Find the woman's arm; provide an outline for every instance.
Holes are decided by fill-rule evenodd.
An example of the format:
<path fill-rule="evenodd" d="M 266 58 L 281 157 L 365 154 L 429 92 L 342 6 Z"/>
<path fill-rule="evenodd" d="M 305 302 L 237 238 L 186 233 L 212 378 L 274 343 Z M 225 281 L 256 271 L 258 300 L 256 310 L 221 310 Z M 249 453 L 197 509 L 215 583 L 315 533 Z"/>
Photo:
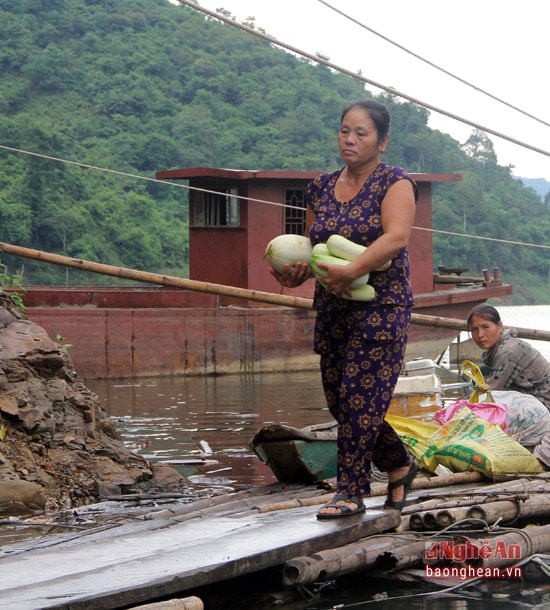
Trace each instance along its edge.
<path fill-rule="evenodd" d="M 502 343 L 496 345 L 491 355 L 492 367 L 491 375 L 487 381 L 490 388 L 495 390 L 508 389 L 515 385 L 528 392 L 542 379 L 550 373 L 550 366 L 541 353 L 527 342 L 514 336 L 507 337 Z"/>
<path fill-rule="evenodd" d="M 400 251 L 408 246 L 413 225 L 416 207 L 415 197 L 412 183 L 408 180 L 400 180 L 390 187 L 382 203 L 382 222 L 383 234 L 370 245 L 366 251 L 348 265 L 344 266 L 325 264 L 319 264 L 330 272 L 323 282 L 328 291 L 340 294 L 349 290 L 351 282 L 358 277 L 379 267 L 392 258 Z"/>
<path fill-rule="evenodd" d="M 352 269 L 358 276 L 376 269 L 387 261 L 391 259 L 399 252 L 408 246 L 412 230 L 416 208 L 413 186 L 409 180 L 400 180 L 390 187 L 382 203 L 381 212 L 383 232 L 381 236 L 372 243 L 365 252 L 352 263 Z"/>

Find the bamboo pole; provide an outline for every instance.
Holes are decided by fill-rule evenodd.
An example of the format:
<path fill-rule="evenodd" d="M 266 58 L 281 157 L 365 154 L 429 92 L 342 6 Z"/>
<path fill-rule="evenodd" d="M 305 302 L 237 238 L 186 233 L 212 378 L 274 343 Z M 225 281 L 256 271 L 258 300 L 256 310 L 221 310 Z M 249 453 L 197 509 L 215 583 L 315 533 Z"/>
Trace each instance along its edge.
<path fill-rule="evenodd" d="M 436 487 L 459 485 L 465 482 L 474 482 L 487 480 L 480 473 L 471 471 L 466 473 L 453 473 L 449 475 L 441 476 L 419 476 L 411 483 L 411 490 L 430 489 Z M 264 507 L 253 507 L 262 512 L 290 509 L 305 506 L 310 506 L 323 504 L 331 500 L 334 494 L 333 490 L 321 495 L 311 495 L 305 499 L 303 496 L 289 500 L 285 499 Z M 387 492 L 387 482 L 375 482 L 371 484 L 370 497 L 386 496 Z M 403 509 L 403 513 L 408 510 L 413 511 L 415 507 L 411 506 Z M 440 500 L 436 504 L 441 505 Z"/>
<path fill-rule="evenodd" d="M 312 309 L 312 300 L 306 298 L 254 290 L 153 273 L 147 272 L 74 258 L 0 242 L 0 251 L 8 254 L 101 274 L 148 283 L 179 288 L 266 303 L 275 305 L 308 309 Z M 445 328 L 461 331 L 468 330 L 466 324 L 463 320 L 412 313 L 411 323 L 416 325 Z M 550 341 L 550 331 L 524 328 L 516 328 L 519 337 L 528 339 Z"/>
<path fill-rule="evenodd" d="M 274 484 L 262 493 L 257 493 L 259 488 L 248 490 L 187 503 L 177 507 L 153 512 L 149 516 L 153 518 L 173 518 L 180 521 L 222 512 L 230 516 L 249 514 L 253 511 L 259 513 L 270 512 L 325 504 L 333 498 L 334 491 L 326 492 L 313 486 Z M 432 477 L 418 476 L 413 482 L 411 486 L 413 490 L 473 483 L 487 480 L 480 473 L 472 472 L 454 473 L 449 475 Z M 373 483 L 371 487 L 371 496 L 384 496 L 387 492 L 387 483 Z M 278 497 L 277 501 L 273 502 L 273 497 Z M 409 509 L 414 510 L 412 506 L 406 508 Z"/>
<path fill-rule="evenodd" d="M 424 531 L 424 523 L 423 519 L 424 511 L 420 511 L 412 514 L 408 517 L 408 523 L 406 524 L 408 528 L 414 531 Z M 402 518 L 402 525 L 402 529 L 405 529 L 405 525 L 403 522 L 406 518 Z"/>
<path fill-rule="evenodd" d="M 550 500 L 546 485 L 540 481 L 548 481 L 547 476 L 539 475 L 541 479 L 512 481 L 455 492 L 443 493 L 441 496 L 405 507 L 402 513 L 402 521 L 399 531 L 413 530 L 418 532 L 426 530 L 430 531 L 445 528 L 463 519 L 481 519 L 493 524 L 500 518 L 510 521 L 517 517 L 547 515 Z M 524 508 L 525 498 L 529 499 Z M 523 503 L 518 507 L 518 501 Z"/>
<path fill-rule="evenodd" d="M 550 493 L 531 496 L 514 496 L 508 499 L 490 502 L 482 505 L 477 504 L 472 506 L 467 509 L 467 517 L 473 519 L 480 519 L 486 522 L 490 525 L 500 520 L 506 523 L 520 519 L 522 520 L 531 517 L 539 517 L 548 515 L 550 508 Z"/>
<path fill-rule="evenodd" d="M 454 545 L 466 545 L 470 546 L 469 557 L 465 560 L 472 565 L 480 567 L 499 567 L 516 564 L 532 555 L 550 552 L 550 525 L 523 528 L 484 540 L 475 540 L 462 536 L 457 536 L 452 541 Z"/>
<path fill-rule="evenodd" d="M 423 528 L 429 531 L 439 529 L 437 526 L 436 516 L 434 512 L 430 511 L 427 511 L 421 514 Z"/>
<path fill-rule="evenodd" d="M 375 567 L 386 570 L 390 570 L 394 572 L 412 567 L 421 563 L 425 555 L 426 542 L 423 538 L 422 540 L 399 546 L 394 549 L 385 552 L 379 555 Z"/>
<path fill-rule="evenodd" d="M 402 516 L 402 524 L 398 531 L 405 531 L 409 529 L 416 532 L 441 530 L 467 517 L 470 506 L 460 506 L 452 506 L 440 511 L 424 510 L 419 510 L 407 516 Z"/>
<path fill-rule="evenodd" d="M 426 489 L 430 489 L 450 486 L 466 484 L 479 482 L 483 482 L 487 480 L 480 472 L 474 471 L 466 471 L 464 472 L 452 473 L 439 476 L 417 476 L 411 484 L 411 490 Z"/>
<path fill-rule="evenodd" d="M 435 476 L 430 477 L 430 481 L 445 480 L 449 478 L 452 482 L 453 478 L 458 484 L 459 480 L 458 475 L 478 475 L 479 478 L 472 477 L 471 481 L 484 481 L 482 485 L 462 490 L 443 490 L 436 497 L 432 494 L 426 498 L 429 500 L 440 499 L 444 498 L 445 503 L 455 497 L 463 498 L 465 496 L 471 497 L 478 496 L 494 496 L 495 494 L 526 493 L 543 493 L 547 491 L 550 480 L 550 472 L 544 472 L 537 474 L 510 475 L 509 479 L 496 483 L 490 483 L 486 477 L 475 471 L 467 471 L 459 473 L 454 473 L 440 477 Z M 466 477 L 463 482 L 469 482 Z M 441 483 L 442 486 L 448 483 Z"/>
<path fill-rule="evenodd" d="M 411 490 L 429 489 L 466 483 L 481 481 L 485 479 L 481 473 L 470 471 L 471 472 L 453 473 L 449 475 L 429 477 L 425 476 L 419 476 L 411 483 Z M 262 508 L 259 504 L 254 509 L 260 512 L 268 512 L 278 510 L 283 510 L 306 506 L 314 506 L 324 504 L 328 502 L 332 499 L 334 492 L 330 492 L 325 494 L 307 498 L 303 498 L 276 502 Z M 376 482 L 371 485 L 371 490 L 370 497 L 375 497 L 387 495 L 387 483 L 383 482 Z"/>
<path fill-rule="evenodd" d="M 174 519 L 181 522 L 199 517 L 205 517 L 213 514 L 233 517 L 249 515 L 253 512 L 269 512 L 273 510 L 289 509 L 325 503 L 333 494 L 327 494 L 313 486 L 298 486 L 287 489 L 283 488 L 279 489 L 275 486 L 266 488 L 272 492 L 255 493 L 263 488 L 255 488 L 232 494 L 223 495 L 187 503 L 183 505 L 150 513 L 149 518 Z M 273 505 L 273 495 L 281 499 L 277 504 Z M 268 510 L 263 509 L 268 506 Z"/>
<path fill-rule="evenodd" d="M 439 558 L 429 559 L 426 555 L 426 539 L 413 536 L 408 542 L 402 536 L 387 536 L 381 535 L 367 538 L 335 548 L 320 551 L 310 556 L 298 557 L 286 562 L 283 571 L 283 581 L 286 586 L 311 584 L 320 578 L 340 576 L 371 567 L 395 571 L 421 564 L 440 564 Z M 473 559 L 470 563 L 477 566 L 503 566 L 517 563 L 519 559 L 524 559 L 531 555 L 550 551 L 550 525 L 519 530 L 500 535 L 488 540 L 473 540 L 462 535 L 455 537 L 451 544 L 463 547 L 468 544 Z"/>
<path fill-rule="evenodd" d="M 449 508 L 435 512 L 434 518 L 435 516 L 435 526 L 427 529 L 431 529 L 433 530 L 446 528 L 457 522 L 467 518 L 469 507 L 463 506 L 461 507 Z M 428 523 L 425 519 L 426 525 Z"/>
<path fill-rule="evenodd" d="M 164 286 L 168 286 L 221 295 L 285 306 L 312 309 L 312 299 L 259 291 L 183 278 L 147 272 L 74 258 L 17 246 L 0 242 L 0 251 L 14 255 L 78 269 L 85 271 Z"/>
<path fill-rule="evenodd" d="M 321 578 L 340 576 L 371 567 L 394 571 L 401 570 L 421 563 L 435 565 L 440 562 L 437 558 L 429 559 L 426 555 L 426 539 L 413 538 L 407 543 L 402 536 L 380 536 L 372 537 L 331 549 L 324 550 L 309 556 L 295 558 L 286 562 L 283 571 L 283 581 L 285 585 L 310 584 Z M 485 540 L 470 539 L 462 535 L 453 538 L 451 545 L 462 547 L 466 545 L 470 548 L 469 557 L 465 559 L 473 565 L 486 567 L 511 565 L 534 554 L 550 552 L 550 526 L 541 526 L 514 531 Z"/>
<path fill-rule="evenodd" d="M 435 327 L 454 329 L 458 331 L 467 331 L 468 327 L 464 321 L 457 319 L 447 318 L 436 316 L 417 314 L 413 313 L 411 321 L 415 325 Z M 518 333 L 518 337 L 526 339 L 546 341 L 550 341 L 550 331 L 517 327 L 514 326 Z"/>
<path fill-rule="evenodd" d="M 435 515 L 435 519 L 437 528 L 433 529 L 444 529 L 463 519 L 467 518 L 469 508 L 465 507 L 458 507 L 451 509 L 446 509 L 438 511 Z"/>
<path fill-rule="evenodd" d="M 444 491 L 442 496 L 426 500 L 418 501 L 411 505 L 405 507 L 402 511 L 403 517 L 412 513 L 423 512 L 436 509 L 441 510 L 463 506 L 470 506 L 474 504 L 478 504 L 486 497 L 488 492 L 484 491 L 485 487 L 480 487 L 478 491 L 470 489 L 458 492 L 451 492 L 446 499 Z"/>
<path fill-rule="evenodd" d="M 321 551 L 310 556 L 298 557 L 285 562 L 283 569 L 283 584 L 287 586 L 311 584 L 321 578 L 325 579 L 331 576 L 341 576 L 374 566 L 379 561 L 379 557 L 404 546 L 403 537 L 378 535 L 338 547 Z M 419 544 L 419 551 L 424 549 L 424 540 Z"/>

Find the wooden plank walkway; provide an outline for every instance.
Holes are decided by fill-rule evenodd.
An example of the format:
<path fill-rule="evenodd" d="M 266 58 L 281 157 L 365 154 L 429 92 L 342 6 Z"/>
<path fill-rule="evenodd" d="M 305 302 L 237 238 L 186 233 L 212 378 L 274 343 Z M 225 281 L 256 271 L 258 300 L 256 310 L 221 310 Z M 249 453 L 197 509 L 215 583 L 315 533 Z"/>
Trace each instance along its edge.
<path fill-rule="evenodd" d="M 188 515 L 186 519 L 166 517 L 127 522 L 113 527 L 98 527 L 85 532 L 45 537 L 3 549 L 0 553 L 0 607 L 12 610 L 41 610 L 50 608 L 108 610 L 144 603 L 169 595 L 180 594 L 190 589 L 280 565 L 297 556 L 307 555 L 394 528 L 400 524 L 399 512 L 380 510 L 381 498 L 371 498 L 379 506 L 364 514 L 341 520 L 318 521 L 315 517 L 317 505 L 255 514 L 252 510 L 235 516 L 197 511 L 197 516 Z"/>

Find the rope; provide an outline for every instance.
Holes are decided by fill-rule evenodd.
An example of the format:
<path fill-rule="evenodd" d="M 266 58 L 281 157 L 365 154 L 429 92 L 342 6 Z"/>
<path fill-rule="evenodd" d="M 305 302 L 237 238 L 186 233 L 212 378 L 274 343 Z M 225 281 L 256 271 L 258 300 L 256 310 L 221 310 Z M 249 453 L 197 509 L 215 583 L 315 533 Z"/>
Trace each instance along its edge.
<path fill-rule="evenodd" d="M 452 73 L 406 48 L 362 23 L 333 6 L 324 0 L 317 0 L 322 4 L 349 20 L 408 54 L 456 80 L 498 102 L 536 121 L 546 126 L 550 127 L 549 123 L 525 111 L 473 84 Z"/>
<path fill-rule="evenodd" d="M 248 26 L 237 22 L 233 19 L 195 4 L 193 0 L 177 0 L 179 3 L 246 32 L 308 59 L 371 85 L 392 95 L 403 98 L 413 103 L 470 126 L 482 131 L 546 156 L 550 156 L 550 151 L 533 146 L 502 133 L 444 110 L 440 108 L 411 96 L 392 87 L 386 86 L 326 60 L 318 56 L 309 53 Z"/>
<path fill-rule="evenodd" d="M 201 192 L 219 195 L 219 191 L 211 190 L 168 181 L 111 169 L 43 154 L 25 150 L 0 144 L 0 149 L 6 150 L 11 152 L 24 154 L 79 167 L 87 169 L 109 173 L 124 177 L 137 179 L 146 181 L 185 189 L 191 191 Z M 451 232 L 422 227 L 413 226 L 413 229 L 446 235 L 497 242 L 512 245 L 516 245 L 546 249 L 550 249 L 550 246 L 516 241 Z M 242 196 L 232 194 L 231 197 L 246 201 L 305 211 L 303 207 L 299 206 Z"/>
<path fill-rule="evenodd" d="M 550 566 L 546 564 L 544 560 L 539 556 L 535 555 L 530 558 L 533 562 L 537 564 L 543 573 L 549 578 L 550 578 Z"/>
<path fill-rule="evenodd" d="M 0 144 L 0 148 L 8 151 L 20 153 L 45 159 L 59 162 L 84 168 L 110 173 L 124 177 L 140 179 L 146 181 L 174 186 L 180 188 L 219 195 L 219 191 L 210 190 L 198 187 L 192 187 L 188 185 L 180 183 L 176 183 L 158 179 L 111 169 L 101 167 L 89 164 L 69 160 L 40 153 L 25 150 Z M 287 207 L 295 209 L 304 210 L 303 207 L 251 198 L 232 194 L 231 197 L 234 198 L 272 205 L 276 206 Z"/>
<path fill-rule="evenodd" d="M 437 233 L 451 236 L 464 237 L 472 239 L 477 239 L 481 240 L 497 242 L 512 245 L 517 245 L 528 246 L 545 249 L 550 249 L 550 245 L 534 244 L 530 244 L 523 242 L 518 241 L 501 239 L 497 238 L 485 237 L 469 234 L 463 234 L 449 231 L 445 231 L 425 228 L 423 227 L 412 227 L 415 229 L 420 230 L 429 231 L 433 233 Z"/>

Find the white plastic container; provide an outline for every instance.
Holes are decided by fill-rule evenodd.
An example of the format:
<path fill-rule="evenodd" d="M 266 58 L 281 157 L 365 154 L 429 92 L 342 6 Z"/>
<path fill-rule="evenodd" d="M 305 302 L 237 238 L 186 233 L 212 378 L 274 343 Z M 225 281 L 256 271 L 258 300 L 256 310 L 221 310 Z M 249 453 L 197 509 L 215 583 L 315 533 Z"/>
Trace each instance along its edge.
<path fill-rule="evenodd" d="M 431 421 L 434 413 L 442 408 L 442 393 L 441 382 L 438 376 L 434 374 L 429 375 L 411 376 L 400 376 L 396 385 L 388 413 L 425 421 Z"/>
<path fill-rule="evenodd" d="M 416 376 L 436 374 L 437 366 L 435 362 L 430 359 L 426 359 L 418 358 L 411 361 L 405 363 L 404 369 L 405 375 L 412 375 Z"/>

